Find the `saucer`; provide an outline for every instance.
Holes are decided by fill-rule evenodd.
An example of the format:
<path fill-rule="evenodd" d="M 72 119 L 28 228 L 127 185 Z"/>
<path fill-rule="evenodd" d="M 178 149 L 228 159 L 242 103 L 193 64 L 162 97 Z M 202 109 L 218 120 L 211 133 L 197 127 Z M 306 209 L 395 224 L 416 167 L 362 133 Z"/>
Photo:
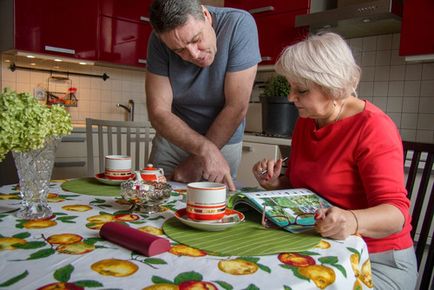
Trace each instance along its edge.
<path fill-rule="evenodd" d="M 100 174 L 96 174 L 95 178 L 100 182 L 104 184 L 111 185 L 119 185 L 123 182 L 128 180 L 134 177 L 136 175 L 132 173 L 128 179 L 118 180 L 110 179 L 106 178 L 104 173 L 98 173 Z"/>
<path fill-rule="evenodd" d="M 187 218 L 186 213 L 186 208 L 176 210 L 175 216 L 178 220 L 184 224 L 197 229 L 207 231 L 222 231 L 226 229 L 234 226 L 238 224 L 243 221 L 245 217 L 242 213 L 235 210 L 230 209 L 226 208 L 225 215 L 222 219 L 213 221 L 202 221 L 194 220 Z M 232 217 L 235 215 L 236 220 L 232 220 Z"/>

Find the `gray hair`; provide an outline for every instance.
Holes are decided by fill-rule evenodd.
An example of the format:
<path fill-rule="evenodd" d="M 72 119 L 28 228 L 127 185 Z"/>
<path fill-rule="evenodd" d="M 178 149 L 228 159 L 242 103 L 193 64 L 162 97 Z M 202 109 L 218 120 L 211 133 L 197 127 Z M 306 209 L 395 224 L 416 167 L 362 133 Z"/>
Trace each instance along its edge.
<path fill-rule="evenodd" d="M 158 34 L 170 31 L 180 26 L 184 25 L 187 21 L 190 15 L 198 20 L 205 20 L 203 12 L 202 7 L 199 0 L 155 0 L 152 4 L 150 8 L 150 21 L 153 28 L 157 34 Z"/>
<path fill-rule="evenodd" d="M 334 33 L 328 32 L 310 36 L 306 39 L 284 49 L 275 66 L 276 71 L 287 78 L 291 82 L 298 83 L 308 87 L 313 83 L 319 86 L 334 99 L 339 99 L 344 98 L 352 94 L 356 96 L 356 89 L 360 79 L 361 70 L 355 61 L 350 48 L 346 42 L 342 37 Z"/>

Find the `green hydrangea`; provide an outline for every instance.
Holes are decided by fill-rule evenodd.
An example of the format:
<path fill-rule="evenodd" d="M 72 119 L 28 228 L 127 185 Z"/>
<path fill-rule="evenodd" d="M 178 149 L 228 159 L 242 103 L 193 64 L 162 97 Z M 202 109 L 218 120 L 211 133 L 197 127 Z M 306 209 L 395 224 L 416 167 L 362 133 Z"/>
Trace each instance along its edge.
<path fill-rule="evenodd" d="M 18 93 L 7 88 L 0 94 L 0 162 L 9 151 L 23 152 L 43 147 L 47 138 L 50 137 L 68 135 L 72 130 L 72 126 L 70 114 L 64 108 L 57 105 L 50 107 L 40 104 L 33 96 L 28 93 Z"/>

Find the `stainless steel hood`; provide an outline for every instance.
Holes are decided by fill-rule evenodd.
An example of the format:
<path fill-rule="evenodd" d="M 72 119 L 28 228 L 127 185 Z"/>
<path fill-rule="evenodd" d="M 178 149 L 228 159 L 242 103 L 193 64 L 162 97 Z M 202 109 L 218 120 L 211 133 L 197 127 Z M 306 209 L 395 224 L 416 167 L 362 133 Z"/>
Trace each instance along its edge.
<path fill-rule="evenodd" d="M 396 33 L 400 32 L 403 0 L 379 0 L 375 1 L 345 0 L 332 1 L 322 0 L 311 0 L 311 13 L 307 15 L 301 15 L 296 17 L 295 27 L 305 26 L 309 26 L 311 32 L 315 32 L 324 30 L 336 32 L 346 38 L 350 38 L 359 37 L 382 34 Z"/>

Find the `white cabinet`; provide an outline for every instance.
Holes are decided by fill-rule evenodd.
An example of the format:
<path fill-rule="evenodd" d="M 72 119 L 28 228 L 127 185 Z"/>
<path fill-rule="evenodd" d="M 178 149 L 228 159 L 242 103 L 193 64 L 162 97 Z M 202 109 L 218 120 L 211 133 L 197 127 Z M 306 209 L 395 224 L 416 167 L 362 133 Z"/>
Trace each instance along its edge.
<path fill-rule="evenodd" d="M 267 144 L 251 142 L 244 141 L 242 148 L 242 157 L 240 165 L 238 171 L 237 180 L 241 186 L 248 187 L 254 187 L 259 186 L 252 172 L 252 168 L 255 163 L 260 160 L 264 158 L 269 159 L 275 159 L 280 158 L 279 146 L 272 144 Z"/>
<path fill-rule="evenodd" d="M 86 140 L 85 133 L 72 133 L 71 135 L 63 137 L 61 142 L 58 146 L 53 170 L 52 179 L 62 179 L 69 178 L 82 177 L 87 175 L 86 156 L 87 156 L 86 149 Z"/>

